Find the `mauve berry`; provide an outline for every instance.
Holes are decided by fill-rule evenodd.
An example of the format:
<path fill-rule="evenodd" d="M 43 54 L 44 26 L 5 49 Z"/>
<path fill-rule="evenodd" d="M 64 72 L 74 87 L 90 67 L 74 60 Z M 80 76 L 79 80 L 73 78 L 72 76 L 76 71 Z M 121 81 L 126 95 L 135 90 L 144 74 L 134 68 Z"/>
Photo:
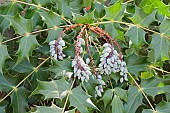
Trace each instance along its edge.
<path fill-rule="evenodd" d="M 58 38 L 60 39 L 52 41 L 49 43 L 50 47 L 50 52 L 52 57 L 56 60 L 63 60 L 63 58 L 67 55 L 63 54 L 63 46 L 65 46 L 65 44 L 64 40 L 61 39 L 63 38 Z"/>

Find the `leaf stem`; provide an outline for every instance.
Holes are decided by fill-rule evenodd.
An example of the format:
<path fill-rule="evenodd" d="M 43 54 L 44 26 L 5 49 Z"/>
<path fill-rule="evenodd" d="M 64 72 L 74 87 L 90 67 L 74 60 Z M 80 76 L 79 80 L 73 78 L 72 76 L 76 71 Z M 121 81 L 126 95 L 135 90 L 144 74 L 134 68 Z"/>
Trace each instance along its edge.
<path fill-rule="evenodd" d="M 11 0 L 11 2 L 15 2 L 27 5 L 32 6 L 34 6 L 40 9 L 42 9 L 49 12 L 50 11 L 52 10 L 50 10 L 42 6 L 41 5 L 41 4 L 38 5 L 34 4 L 21 1 L 17 0 L 15 1 Z M 72 23 L 68 20 L 62 16 L 60 17 L 68 23 L 72 25 Z M 58 16 L 61 16 L 55 12 L 52 11 L 53 13 Z"/>
<path fill-rule="evenodd" d="M 73 87 L 74 83 L 76 79 L 75 77 L 68 92 L 68 94 L 66 98 L 66 100 L 64 104 L 64 106 L 62 112 L 63 113 L 64 113 L 66 107 L 69 97 L 70 94 Z"/>
<path fill-rule="evenodd" d="M 130 27 L 131 26 L 135 26 L 139 28 L 141 28 L 145 30 L 153 33 L 158 34 L 163 37 L 168 38 L 166 39 L 170 40 L 170 38 L 163 33 L 162 33 L 149 29 L 138 24 L 134 24 L 120 21 L 110 20 L 111 21 L 97 22 L 89 25 L 94 25 L 103 24 L 114 23 L 118 23 L 126 25 Z"/>
<path fill-rule="evenodd" d="M 0 100 L 0 103 L 4 100 L 10 95 L 11 95 L 13 91 L 17 90 L 18 87 L 27 79 L 35 72 L 39 69 L 37 68 L 40 68 L 44 63 L 50 59 L 50 57 L 47 58 L 40 64 L 36 67 L 35 67 L 33 71 L 29 74 L 15 86 L 13 88 L 7 95 Z"/>
<path fill-rule="evenodd" d="M 156 70 L 161 71 L 161 72 L 170 74 L 170 72 L 164 70 L 156 67 L 152 65 L 148 65 L 148 67 Z"/>
<path fill-rule="evenodd" d="M 91 64 L 93 68 L 94 75 L 97 75 L 96 68 L 93 58 L 91 54 L 90 47 L 89 49 L 89 45 L 88 41 L 89 43 L 88 37 L 89 39 L 89 35 L 86 28 L 85 32 L 86 40 L 86 47 L 90 58 Z"/>
<path fill-rule="evenodd" d="M 42 32 L 51 30 L 59 28 L 63 28 L 71 26 L 72 25 L 65 25 L 63 26 L 55 26 L 50 28 L 44 29 L 39 30 L 31 32 L 32 33 L 26 33 L 22 35 L 16 37 L 2 42 L 0 42 L 0 44 L 2 44 L 15 40 L 25 36 L 29 36 L 30 34 L 34 34 Z"/>
<path fill-rule="evenodd" d="M 109 76 L 109 81 L 112 88 L 113 91 L 114 89 L 111 79 L 110 74 Z"/>
<path fill-rule="evenodd" d="M 138 88 L 140 90 L 147 101 L 154 113 L 156 113 L 156 111 L 151 103 L 146 95 L 143 90 L 137 82 L 130 73 L 128 73 L 129 75 L 132 79 Z"/>

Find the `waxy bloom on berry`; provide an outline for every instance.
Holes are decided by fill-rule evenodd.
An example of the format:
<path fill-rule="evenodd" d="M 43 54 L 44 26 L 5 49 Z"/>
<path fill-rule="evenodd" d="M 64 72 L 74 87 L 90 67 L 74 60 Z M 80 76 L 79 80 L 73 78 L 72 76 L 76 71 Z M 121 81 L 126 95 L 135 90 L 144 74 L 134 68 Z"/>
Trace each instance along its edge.
<path fill-rule="evenodd" d="M 78 59 L 76 56 L 75 58 L 72 62 L 72 67 L 74 67 L 74 75 L 76 78 L 77 76 L 79 80 L 80 78 L 82 82 L 86 81 L 86 83 L 89 79 L 89 75 L 91 75 L 90 69 L 88 65 L 86 64 L 85 63 L 82 58 L 78 56 Z"/>
<path fill-rule="evenodd" d="M 56 60 L 63 60 L 63 58 L 67 55 L 63 54 L 63 46 L 65 46 L 65 44 L 64 39 L 63 41 L 61 37 L 59 40 L 56 40 L 52 41 L 49 43 L 50 47 L 51 56 Z"/>
<path fill-rule="evenodd" d="M 115 50 L 114 49 L 110 44 L 106 43 L 103 45 L 104 49 L 101 56 L 100 61 L 101 63 L 99 65 L 99 70 L 101 74 L 109 75 L 110 74 L 113 72 L 113 73 L 120 72 L 121 77 L 122 76 L 120 80 L 120 82 L 121 82 L 125 81 L 123 80 L 128 81 L 127 75 L 128 71 L 126 67 L 126 63 L 120 59 L 120 57 L 119 53 Z"/>

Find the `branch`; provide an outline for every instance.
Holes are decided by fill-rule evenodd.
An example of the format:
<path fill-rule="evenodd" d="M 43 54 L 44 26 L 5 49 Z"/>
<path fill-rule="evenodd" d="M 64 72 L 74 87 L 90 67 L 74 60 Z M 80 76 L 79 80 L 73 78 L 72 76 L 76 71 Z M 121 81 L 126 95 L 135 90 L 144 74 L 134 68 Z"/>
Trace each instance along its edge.
<path fill-rule="evenodd" d="M 135 26 L 139 28 L 141 28 L 145 30 L 153 33 L 158 34 L 163 37 L 168 38 L 166 39 L 170 40 L 170 38 L 163 33 L 158 32 L 147 28 L 137 24 L 128 23 L 126 22 L 119 21 L 109 20 L 111 21 L 97 22 L 89 25 L 94 25 L 103 24 L 114 23 L 118 23 L 126 25 L 130 27 L 131 26 Z"/>
<path fill-rule="evenodd" d="M 11 0 L 11 2 L 14 2 L 15 4 L 15 2 L 27 5 L 37 7 L 37 9 L 42 9 L 49 12 L 50 11 L 52 10 L 50 10 L 44 7 L 39 4 L 39 5 L 34 4 L 21 1 L 17 0 Z M 62 16 L 60 17 L 67 22 L 72 25 L 72 23 L 68 20 Z M 53 13 L 58 16 L 61 16 L 55 12 L 52 11 Z"/>
<path fill-rule="evenodd" d="M 49 28 L 40 30 L 34 31 L 30 33 L 26 33 L 22 35 L 16 37 L 2 42 L 0 42 L 0 44 L 3 44 L 17 39 L 21 38 L 25 36 L 27 36 L 31 34 L 34 34 L 42 32 L 51 30 L 59 28 L 63 28 L 73 26 L 71 25 L 65 25 L 63 26 L 56 26 Z"/>
<path fill-rule="evenodd" d="M 147 101 L 151 108 L 154 112 L 155 113 L 156 113 L 156 110 L 154 108 L 146 95 L 143 90 L 137 82 L 130 73 L 128 73 L 129 75 L 132 79 L 136 85 L 143 95 Z"/>
<path fill-rule="evenodd" d="M 27 79 L 35 72 L 47 61 L 51 58 L 49 57 L 47 58 L 43 61 L 43 62 L 33 69 L 33 71 L 29 74 L 21 81 L 15 86 L 13 88 L 7 95 L 0 100 L 0 103 L 4 100 L 10 95 L 11 95 L 13 91 L 16 91 L 19 86 Z"/>

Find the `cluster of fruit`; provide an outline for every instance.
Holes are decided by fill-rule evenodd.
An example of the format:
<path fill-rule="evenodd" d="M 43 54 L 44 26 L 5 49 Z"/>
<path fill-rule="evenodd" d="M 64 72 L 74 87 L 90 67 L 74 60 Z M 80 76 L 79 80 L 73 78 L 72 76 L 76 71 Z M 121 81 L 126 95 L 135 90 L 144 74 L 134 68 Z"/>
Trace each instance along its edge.
<path fill-rule="evenodd" d="M 120 49 L 119 44 L 115 41 L 113 39 L 107 32 L 98 27 L 90 26 L 85 24 L 85 25 L 80 24 L 76 24 L 74 25 L 69 27 L 64 30 L 59 36 L 57 40 L 52 41 L 49 43 L 50 47 L 51 56 L 56 60 L 63 60 L 63 58 L 67 55 L 63 54 L 63 46 L 65 46 L 65 43 L 63 39 L 62 41 L 62 35 L 67 31 L 74 28 L 82 26 L 81 30 L 76 38 L 75 48 L 76 54 L 74 59 L 72 62 L 72 66 L 74 69 L 74 77 L 76 77 L 82 81 L 83 83 L 84 81 L 88 82 L 89 78 L 90 75 L 94 75 L 100 84 L 95 87 L 95 96 L 101 96 L 101 94 L 103 91 L 102 85 L 105 85 L 105 83 L 102 79 L 102 76 L 100 75 L 106 74 L 104 75 L 109 75 L 113 72 L 114 73 L 120 72 L 121 77 L 120 80 L 121 84 L 124 80 L 127 81 L 128 81 L 127 75 L 128 71 L 126 67 L 126 62 L 123 61 L 122 57 L 123 57 L 121 52 Z M 104 49 L 100 57 L 100 63 L 98 67 L 98 68 L 95 66 L 93 58 L 91 54 L 90 49 L 88 43 L 88 38 L 89 38 L 87 30 L 91 30 L 93 32 L 97 34 L 105 40 L 107 42 L 103 45 Z M 89 57 L 84 63 L 84 61 L 81 54 L 82 54 L 83 50 L 82 45 L 85 45 L 88 51 Z M 89 64 L 91 60 L 93 71 L 92 73 Z M 114 49 L 114 44 L 116 45 L 119 51 L 118 53 L 117 50 Z M 86 42 L 83 37 L 84 33 L 86 34 L 85 36 Z"/>

